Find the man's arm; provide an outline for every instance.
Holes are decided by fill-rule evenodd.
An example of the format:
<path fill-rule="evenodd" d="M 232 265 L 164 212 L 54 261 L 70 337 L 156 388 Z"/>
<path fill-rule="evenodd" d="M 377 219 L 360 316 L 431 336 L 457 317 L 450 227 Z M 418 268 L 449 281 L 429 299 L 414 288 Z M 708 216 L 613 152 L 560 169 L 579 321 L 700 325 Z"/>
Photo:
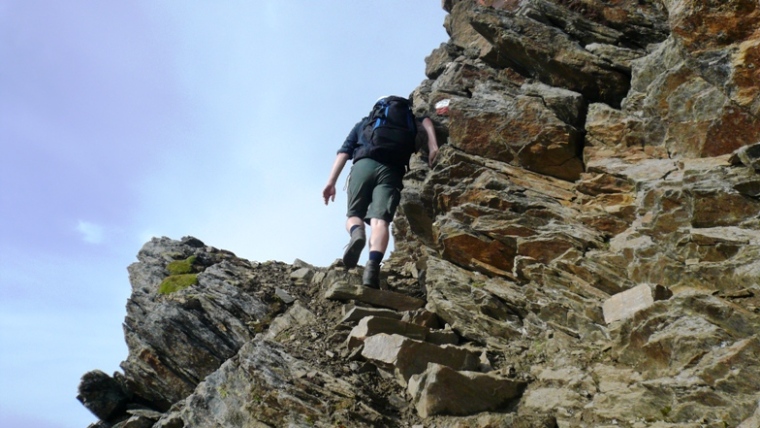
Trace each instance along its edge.
<path fill-rule="evenodd" d="M 429 158 L 429 166 L 432 167 L 434 161 L 438 153 L 439 149 L 436 136 L 434 125 L 431 119 L 425 117 L 422 121 L 422 125 L 425 130 L 427 134 Z"/>
<path fill-rule="evenodd" d="M 338 153 L 334 162 L 326 185 L 323 190 L 323 197 L 326 206 L 330 200 L 335 201 L 336 190 L 335 185 L 339 177 L 342 170 L 349 158 L 349 153 Z"/>
<path fill-rule="evenodd" d="M 353 157 L 353 154 L 359 142 L 359 137 L 363 123 L 366 118 L 364 118 L 356 123 L 339 150 L 331 170 L 328 181 L 323 190 L 323 197 L 326 206 L 331 199 L 334 203 L 336 192 L 335 185 L 346 162 Z"/>

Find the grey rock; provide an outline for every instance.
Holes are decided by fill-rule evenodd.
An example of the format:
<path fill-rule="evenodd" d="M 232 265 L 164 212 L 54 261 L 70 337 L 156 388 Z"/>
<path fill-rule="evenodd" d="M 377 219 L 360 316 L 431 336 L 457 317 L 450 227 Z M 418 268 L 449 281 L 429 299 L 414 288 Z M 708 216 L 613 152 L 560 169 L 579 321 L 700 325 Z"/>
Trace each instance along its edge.
<path fill-rule="evenodd" d="M 735 165 L 738 164 L 742 164 L 748 167 L 752 168 L 756 171 L 760 170 L 760 143 L 756 143 L 751 145 L 745 146 L 738 149 L 733 153 L 730 162 Z"/>
<path fill-rule="evenodd" d="M 742 422 L 737 428 L 751 428 L 756 426 L 760 426 L 760 402 L 758 402 L 758 406 L 753 415 Z"/>
<path fill-rule="evenodd" d="M 409 311 L 405 312 L 402 318 L 403 321 L 419 325 L 433 329 L 439 329 L 442 327 L 440 320 L 436 314 L 425 309 L 421 308 L 413 311 Z"/>
<path fill-rule="evenodd" d="M 446 415 L 465 416 L 487 411 L 493 411 L 503 409 L 511 402 L 519 398 L 526 385 L 524 382 L 520 382 L 494 375 L 474 372 L 458 371 L 444 365 L 430 363 L 424 372 L 411 378 L 408 385 L 408 390 L 415 404 L 416 409 L 421 417 L 425 418 L 435 415 Z"/>
<path fill-rule="evenodd" d="M 432 330 L 426 327 L 400 320 L 396 320 L 382 317 L 369 316 L 361 319 L 357 326 L 353 328 L 348 338 L 347 343 L 348 348 L 351 349 L 361 345 L 368 337 L 381 333 L 388 334 L 397 334 L 412 339 L 429 342 L 437 345 L 454 344 L 458 344 L 459 338 L 453 331 L 447 330 Z"/>
<path fill-rule="evenodd" d="M 499 67 L 511 67 L 526 75 L 533 77 L 548 85 L 562 87 L 578 92 L 591 101 L 600 101 L 617 107 L 626 95 L 631 82 L 624 72 L 615 68 L 595 55 L 579 46 L 576 40 L 558 28 L 546 25 L 520 14 L 486 12 L 471 15 L 471 26 L 493 46 L 491 56 L 484 56 L 485 61 L 491 60 L 493 65 Z M 509 55 L 495 55 L 495 52 L 509 52 Z M 528 27 L 532 28 L 529 33 L 522 30 Z"/>
<path fill-rule="evenodd" d="M 353 285 L 340 281 L 336 281 L 331 284 L 324 296 L 328 299 L 344 301 L 350 300 L 354 300 L 382 307 L 401 311 L 418 309 L 424 305 L 424 301 L 413 297 L 389 291 L 375 289 L 358 285 Z"/>
<path fill-rule="evenodd" d="M 314 272 L 312 268 L 307 267 L 303 267 L 296 270 L 291 273 L 290 278 L 297 284 L 303 285 L 309 282 L 314 276 Z"/>
<path fill-rule="evenodd" d="M 479 352 L 461 347 L 449 345 L 438 346 L 430 343 L 413 340 L 400 335 L 380 333 L 365 339 L 361 355 L 384 369 L 395 373 L 396 379 L 404 387 L 413 375 L 422 373 L 427 367 L 427 363 L 435 363 L 447 366 L 457 370 L 476 370 L 479 366 Z"/>
<path fill-rule="evenodd" d="M 128 358 L 121 364 L 128 387 L 132 393 L 150 402 L 159 410 L 166 410 L 174 403 L 192 393 L 198 383 L 236 353 L 243 344 L 253 338 L 259 329 L 269 321 L 280 308 L 265 302 L 254 294 L 246 292 L 246 285 L 255 279 L 261 271 L 272 272 L 267 264 L 254 265 L 235 257 L 232 253 L 198 245 L 200 241 L 189 239 L 190 245 L 164 238 L 149 241 L 138 254 L 138 262 L 129 267 L 133 293 L 127 303 L 127 316 L 124 323 L 126 340 L 130 351 Z M 158 285 L 167 275 L 166 267 L 170 261 L 185 259 L 193 255 L 204 270 L 198 274 L 197 285 L 165 295 L 158 293 Z"/>
<path fill-rule="evenodd" d="M 305 362 L 288 355 L 282 348 L 271 342 L 256 339 L 243 346 L 237 356 L 229 360 L 201 383 L 193 394 L 186 398 L 181 409 L 166 416 L 159 422 L 159 426 L 169 420 L 182 421 L 183 426 L 247 426 L 254 427 L 277 426 L 332 426 L 332 421 L 341 421 L 348 416 L 340 408 L 350 408 L 347 404 L 356 399 L 351 385 L 316 369 Z M 297 377 L 300 372 L 313 374 L 306 377 Z"/>
<path fill-rule="evenodd" d="M 286 304 L 290 304 L 297 300 L 296 299 L 284 290 L 276 286 L 275 291 L 275 295 Z M 291 277 L 292 279 L 292 274 Z"/>
<path fill-rule="evenodd" d="M 89 410 L 100 419 L 106 421 L 112 420 L 125 414 L 126 408 L 130 398 L 120 383 L 100 370 L 94 370 L 83 375 L 79 385 L 77 399 Z"/>
<path fill-rule="evenodd" d="M 348 324 L 355 323 L 366 317 L 373 316 L 394 319 L 402 319 L 403 315 L 399 312 L 393 310 L 361 306 L 353 306 L 348 307 L 344 304 L 343 309 L 343 317 L 340 322 L 342 324 Z"/>
<path fill-rule="evenodd" d="M 113 425 L 113 428 L 151 428 L 156 420 L 148 418 L 141 416 L 131 416 L 126 420 Z"/>
<path fill-rule="evenodd" d="M 127 412 L 129 415 L 142 417 L 143 418 L 150 419 L 156 421 L 162 417 L 164 413 L 148 409 L 138 408 L 136 409 L 128 409 Z"/>
<path fill-rule="evenodd" d="M 276 340 L 279 335 L 286 332 L 289 329 L 296 326 L 302 326 L 317 322 L 317 317 L 307 308 L 299 302 L 297 302 L 292 306 L 283 314 L 275 318 L 264 335 L 265 338 L 272 340 Z"/>

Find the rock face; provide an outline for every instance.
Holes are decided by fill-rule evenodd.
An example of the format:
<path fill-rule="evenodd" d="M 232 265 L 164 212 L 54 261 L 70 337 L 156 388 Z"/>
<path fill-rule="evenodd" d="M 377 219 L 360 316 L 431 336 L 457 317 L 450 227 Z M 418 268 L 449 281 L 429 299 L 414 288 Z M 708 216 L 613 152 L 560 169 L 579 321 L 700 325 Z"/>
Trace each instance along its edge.
<path fill-rule="evenodd" d="M 435 121 L 442 147 L 433 169 L 414 157 L 394 224 L 395 250 L 383 266 L 381 291 L 360 287 L 361 269 L 247 261 L 191 238 L 153 240 L 145 245 L 129 270 L 133 290 L 124 325 L 129 354 L 114 376 L 95 371 L 85 374 L 77 398 L 103 421 L 98 426 L 167 428 L 244 426 L 625 427 L 752 427 L 760 418 L 760 143 L 760 4 L 755 0 L 715 1 L 443 0 L 450 39 L 426 59 L 426 78 L 412 95 L 416 112 Z M 448 108 L 435 110 L 436 103 L 447 100 Z"/>

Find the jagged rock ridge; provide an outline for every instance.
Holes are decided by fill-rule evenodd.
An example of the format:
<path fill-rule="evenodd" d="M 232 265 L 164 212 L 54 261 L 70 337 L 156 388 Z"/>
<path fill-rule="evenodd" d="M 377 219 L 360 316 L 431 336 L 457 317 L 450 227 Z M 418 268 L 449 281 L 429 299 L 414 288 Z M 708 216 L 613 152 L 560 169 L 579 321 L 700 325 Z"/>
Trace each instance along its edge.
<path fill-rule="evenodd" d="M 446 0 L 448 41 L 426 58 L 426 79 L 412 95 L 416 111 L 434 118 L 443 146 L 433 169 L 417 159 L 406 178 L 402 204 L 393 226 L 396 248 L 383 268 L 383 291 L 358 287 L 360 273 L 340 266 L 249 262 L 193 239 L 155 239 L 144 246 L 130 272 L 133 293 L 128 302 L 125 332 L 130 351 L 121 374 L 88 373 L 80 386 L 80 400 L 102 420 L 100 426 L 139 427 L 298 426 L 573 427 L 760 427 L 760 261 L 760 179 L 758 175 L 760 130 L 760 5 L 754 0 L 724 2 L 547 0 Z M 165 281 L 173 276 L 181 285 L 173 293 Z"/>

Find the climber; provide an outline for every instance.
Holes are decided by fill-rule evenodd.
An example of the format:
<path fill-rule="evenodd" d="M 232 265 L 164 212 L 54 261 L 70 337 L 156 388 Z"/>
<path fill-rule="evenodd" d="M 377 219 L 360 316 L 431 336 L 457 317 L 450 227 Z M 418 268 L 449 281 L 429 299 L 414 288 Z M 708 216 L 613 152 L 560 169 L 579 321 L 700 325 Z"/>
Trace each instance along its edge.
<path fill-rule="evenodd" d="M 370 114 L 357 122 L 338 151 L 323 192 L 324 204 L 335 200 L 336 190 L 335 185 L 346 162 L 353 158 L 353 165 L 350 172 L 347 185 L 348 192 L 346 229 L 351 236 L 343 256 L 343 263 L 347 269 L 356 267 L 366 241 L 364 222 L 370 225 L 369 257 L 364 270 L 362 285 L 379 289 L 379 269 L 389 242 L 389 228 L 400 200 L 400 194 L 403 187 L 402 179 L 408 167 L 410 157 L 416 150 L 417 131 L 420 125 L 427 135 L 428 162 L 431 167 L 439 151 L 433 123 L 428 117 L 416 118 L 412 112 L 410 102 L 404 98 L 393 96 L 379 98 Z"/>

